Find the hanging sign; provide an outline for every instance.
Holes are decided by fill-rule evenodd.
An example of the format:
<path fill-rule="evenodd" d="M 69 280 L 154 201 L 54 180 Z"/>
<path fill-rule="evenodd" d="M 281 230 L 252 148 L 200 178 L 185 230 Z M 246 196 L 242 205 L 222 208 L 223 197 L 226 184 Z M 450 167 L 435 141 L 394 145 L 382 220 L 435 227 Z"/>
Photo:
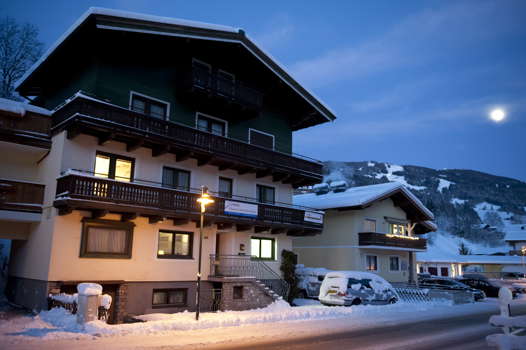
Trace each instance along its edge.
<path fill-rule="evenodd" d="M 315 212 L 305 211 L 304 217 L 304 221 L 312 222 L 314 223 L 323 224 L 323 214 L 318 212 Z"/>

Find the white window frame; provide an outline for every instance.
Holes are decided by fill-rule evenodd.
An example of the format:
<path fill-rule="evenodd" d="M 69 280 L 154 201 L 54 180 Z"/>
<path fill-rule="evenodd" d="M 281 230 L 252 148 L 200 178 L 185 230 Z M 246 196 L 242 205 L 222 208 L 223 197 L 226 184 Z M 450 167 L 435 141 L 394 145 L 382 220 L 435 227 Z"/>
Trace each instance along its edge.
<path fill-rule="evenodd" d="M 365 254 L 364 257 L 364 263 L 365 271 L 368 272 L 379 272 L 380 270 L 380 260 L 378 255 L 370 254 Z M 368 256 L 372 256 L 376 257 L 376 270 L 372 270 L 368 269 L 367 258 Z"/>
<path fill-rule="evenodd" d="M 219 121 L 225 123 L 225 135 L 222 137 L 228 137 L 228 121 L 220 118 L 216 117 L 200 112 L 196 112 L 195 119 L 195 128 L 198 130 L 209 133 L 216 136 L 220 136 L 211 133 L 207 131 L 201 130 L 198 127 L 198 119 L 199 115 L 203 116 L 203 117 Z"/>
<path fill-rule="evenodd" d="M 274 135 L 254 128 L 249 128 L 248 131 L 248 143 L 251 144 L 251 131 L 253 131 L 269 136 L 271 136 L 273 141 L 272 144 L 272 150 L 275 150 L 275 137 Z M 263 146 L 253 145 L 256 146 L 261 147 Z"/>
<path fill-rule="evenodd" d="M 375 223 L 375 233 L 378 233 L 378 220 L 374 218 L 366 217 L 363 220 L 362 230 L 363 229 L 365 229 L 365 222 L 368 221 L 374 221 Z"/>
<path fill-rule="evenodd" d="M 132 110 L 132 105 L 133 95 L 135 95 L 148 99 L 152 100 L 156 102 L 164 104 L 167 105 L 165 118 L 162 120 L 168 120 L 170 115 L 170 103 L 166 101 L 158 99 L 154 97 L 144 94 L 131 90 L 130 89 L 129 104 L 128 110 Z"/>
<path fill-rule="evenodd" d="M 400 272 L 401 270 L 401 257 L 397 255 L 390 255 L 389 258 L 389 271 L 392 272 Z M 396 270 L 392 270 L 391 267 L 391 263 L 390 259 L 393 258 L 397 258 L 398 260 L 398 269 Z"/>

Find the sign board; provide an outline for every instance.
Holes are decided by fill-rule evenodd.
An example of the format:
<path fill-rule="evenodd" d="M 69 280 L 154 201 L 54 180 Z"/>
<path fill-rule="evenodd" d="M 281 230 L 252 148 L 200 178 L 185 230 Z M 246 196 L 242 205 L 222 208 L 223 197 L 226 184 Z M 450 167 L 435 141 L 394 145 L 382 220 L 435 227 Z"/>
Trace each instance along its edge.
<path fill-rule="evenodd" d="M 258 204 L 252 204 L 248 203 L 225 200 L 224 213 L 228 215 L 244 216 L 245 217 L 257 218 L 258 214 Z"/>
<path fill-rule="evenodd" d="M 314 223 L 323 224 L 323 214 L 318 212 L 315 212 L 305 211 L 304 217 L 304 221 L 312 222 Z"/>

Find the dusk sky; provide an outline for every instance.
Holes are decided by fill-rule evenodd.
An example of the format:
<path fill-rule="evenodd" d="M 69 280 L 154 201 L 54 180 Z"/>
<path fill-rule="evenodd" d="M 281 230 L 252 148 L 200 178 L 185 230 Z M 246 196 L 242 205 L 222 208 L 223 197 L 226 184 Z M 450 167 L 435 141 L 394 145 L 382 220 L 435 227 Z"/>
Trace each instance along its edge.
<path fill-rule="evenodd" d="M 335 112 L 338 118 L 335 122 L 297 132 L 294 141 L 295 152 L 320 159 L 349 161 L 372 160 L 431 167 L 472 169 L 526 180 L 526 1 L 484 1 L 317 1 L 154 1 L 148 0 L 92 1 L 16 1 L 0 0 L 0 14 L 14 17 L 17 21 L 34 23 L 40 29 L 40 39 L 47 49 L 90 5 L 228 25 L 242 28 L 259 44 L 288 68 L 295 78 L 311 90 Z M 503 122 L 495 123 L 487 117 L 493 108 L 502 108 L 507 114 Z"/>

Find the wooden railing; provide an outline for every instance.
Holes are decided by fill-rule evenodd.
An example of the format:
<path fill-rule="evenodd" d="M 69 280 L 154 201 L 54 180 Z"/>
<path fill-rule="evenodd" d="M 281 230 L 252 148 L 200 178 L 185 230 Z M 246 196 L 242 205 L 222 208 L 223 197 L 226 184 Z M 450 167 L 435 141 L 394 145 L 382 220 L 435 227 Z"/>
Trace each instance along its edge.
<path fill-rule="evenodd" d="M 9 210 L 33 212 L 42 212 L 42 208 L 41 206 L 43 203 L 45 186 L 43 185 L 31 183 L 0 179 L 0 209 L 5 210 Z"/>
<path fill-rule="evenodd" d="M 128 132 L 139 137 L 149 136 L 149 140 L 154 137 L 160 138 L 160 142 L 173 147 L 178 147 L 190 151 L 204 152 L 218 157 L 225 156 L 253 166 L 275 168 L 288 172 L 294 175 L 319 177 L 321 181 L 322 162 L 267 149 L 229 138 L 215 135 L 173 122 L 158 119 L 116 106 L 81 97 L 76 98 L 58 110 L 53 117 L 53 128 L 57 129 L 74 120 L 84 120 L 89 123 L 98 125 L 112 130 L 126 128 Z"/>
<path fill-rule="evenodd" d="M 51 126 L 51 117 L 28 112 L 23 116 L 16 115 L 4 112 L 0 112 L 0 141 L 11 142 L 49 149 L 51 146 L 50 132 Z"/>
<path fill-rule="evenodd" d="M 208 70 L 194 65 L 189 76 L 189 81 L 192 87 L 195 88 L 204 90 L 209 94 L 215 94 L 245 107 L 257 110 L 261 109 L 263 102 L 263 94 L 259 91 L 248 86 L 238 79 L 229 79 L 218 74 L 212 73 Z"/>
<path fill-rule="evenodd" d="M 142 208 L 152 208 L 159 211 L 159 215 L 174 215 L 178 213 L 185 213 L 198 215 L 200 211 L 197 200 L 200 194 L 156 186 L 143 185 L 136 183 L 122 182 L 104 178 L 72 174 L 59 178 L 57 182 L 57 199 L 69 199 L 93 201 L 104 203 L 113 203 L 138 208 L 137 212 Z M 245 201 L 236 201 L 249 203 L 258 204 L 258 214 L 254 221 L 278 224 L 288 224 L 305 226 L 311 228 L 319 228 L 323 225 L 304 221 L 305 210 L 289 206 L 283 206 L 257 203 Z M 237 216 L 224 213 L 225 198 L 215 197 L 215 202 L 207 208 L 207 215 L 235 218 Z M 100 208 L 104 209 L 105 205 Z"/>
<path fill-rule="evenodd" d="M 380 233 L 370 232 L 359 232 L 359 246 L 382 246 L 403 248 L 425 250 L 427 245 L 427 240 L 422 238 L 417 238 L 413 239 L 402 236 L 398 237 L 393 235 L 388 235 Z"/>

